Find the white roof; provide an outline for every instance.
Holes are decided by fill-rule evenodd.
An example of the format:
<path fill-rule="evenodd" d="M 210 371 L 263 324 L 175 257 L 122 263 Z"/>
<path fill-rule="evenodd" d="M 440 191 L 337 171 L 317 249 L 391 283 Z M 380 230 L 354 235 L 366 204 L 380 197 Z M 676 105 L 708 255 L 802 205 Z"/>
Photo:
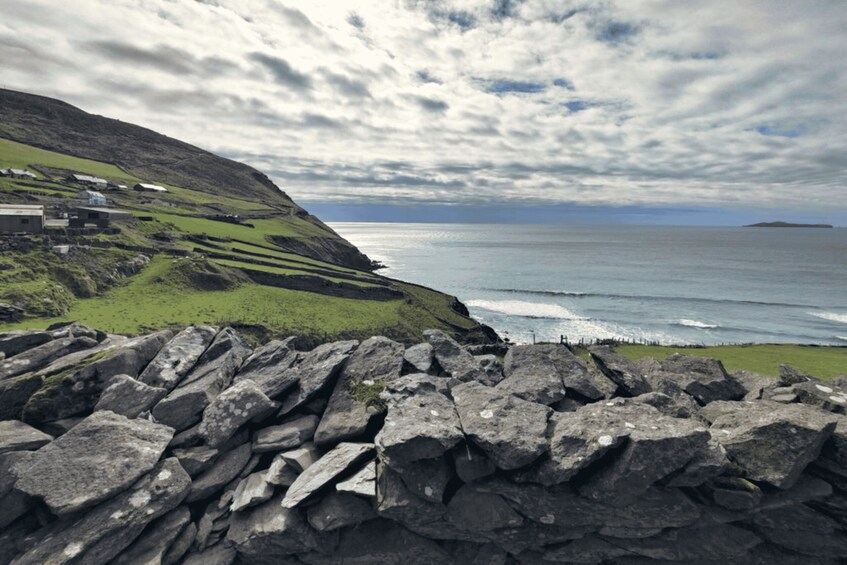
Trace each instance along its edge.
<path fill-rule="evenodd" d="M 17 175 L 30 175 L 35 176 L 35 174 L 27 170 L 10 168 L 11 169 L 8 169 L 9 173 Z"/>
<path fill-rule="evenodd" d="M 70 176 L 72 176 L 76 181 L 93 183 L 96 184 L 107 184 L 106 180 L 101 178 L 88 175 L 78 174 L 74 174 Z"/>
<path fill-rule="evenodd" d="M 12 205 L 0 205 L 0 215 L 5 216 L 43 216 L 43 206 L 39 205 L 19 205 L 16 204 Z"/>
<path fill-rule="evenodd" d="M 141 186 L 143 189 L 162 192 L 166 192 L 167 190 L 166 188 L 158 185 L 147 183 L 138 183 L 137 186 Z"/>
<path fill-rule="evenodd" d="M 87 198 L 100 198 L 105 199 L 105 196 L 101 193 L 96 191 L 88 190 L 83 190 L 79 192 L 78 191 L 77 196 L 81 196 Z"/>

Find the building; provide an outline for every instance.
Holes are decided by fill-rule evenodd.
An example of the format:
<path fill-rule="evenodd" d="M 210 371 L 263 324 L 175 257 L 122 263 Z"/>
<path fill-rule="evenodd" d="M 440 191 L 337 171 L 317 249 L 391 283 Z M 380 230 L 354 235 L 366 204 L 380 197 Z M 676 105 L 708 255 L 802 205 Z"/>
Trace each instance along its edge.
<path fill-rule="evenodd" d="M 127 223 L 135 220 L 134 216 L 128 211 L 109 208 L 105 208 L 86 206 L 82 206 L 76 208 L 69 221 L 69 227 L 74 228 L 82 228 L 88 225 L 94 225 L 100 228 L 107 228 L 112 222 L 119 223 Z"/>
<path fill-rule="evenodd" d="M 157 192 L 169 192 L 166 188 L 158 185 L 146 183 L 138 183 L 134 186 L 134 190 L 138 191 Z"/>
<path fill-rule="evenodd" d="M 10 171 L 7 169 L 0 169 L 0 177 L 6 177 L 10 176 Z"/>
<path fill-rule="evenodd" d="M 42 233 L 44 226 L 44 206 L 38 205 L 0 204 L 0 233 Z"/>
<path fill-rule="evenodd" d="M 119 183 L 109 182 L 108 181 L 106 188 L 107 190 L 114 191 L 123 191 L 128 190 L 128 189 L 127 185 Z"/>
<path fill-rule="evenodd" d="M 83 190 L 77 193 L 76 198 L 84 201 L 89 206 L 107 206 L 108 204 L 106 197 L 102 193 L 91 190 Z"/>
<path fill-rule="evenodd" d="M 65 178 L 67 182 L 70 182 L 88 186 L 94 186 L 104 188 L 109 184 L 105 179 L 88 175 L 80 174 L 72 174 Z"/>
<path fill-rule="evenodd" d="M 38 176 L 28 170 L 20 169 L 10 168 L 6 171 L 8 172 L 7 176 L 17 179 L 28 180 L 37 180 Z"/>

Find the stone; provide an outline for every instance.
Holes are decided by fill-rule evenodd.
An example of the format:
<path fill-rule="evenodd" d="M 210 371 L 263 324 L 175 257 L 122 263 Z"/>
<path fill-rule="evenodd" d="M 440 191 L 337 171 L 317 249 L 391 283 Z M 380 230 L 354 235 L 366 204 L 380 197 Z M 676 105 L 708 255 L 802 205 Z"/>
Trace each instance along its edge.
<path fill-rule="evenodd" d="M 8 493 L 13 487 L 17 479 L 16 475 L 13 473 L 12 469 L 21 462 L 29 457 L 32 452 L 26 451 L 12 451 L 6 453 L 0 454 L 0 497 Z"/>
<path fill-rule="evenodd" d="M 53 437 L 17 420 L 5 420 L 0 422 L 0 454 L 16 451 L 27 450 L 36 450 L 45 445 L 53 441 Z"/>
<path fill-rule="evenodd" d="M 106 563 L 118 555 L 140 534 L 147 524 L 177 507 L 186 495 L 191 480 L 173 457 L 159 463 L 146 475 L 140 479 L 130 488 L 86 513 L 77 519 L 58 524 L 60 529 L 43 538 L 13 562 L 17 565 L 39 565 L 47 563 L 65 563 L 73 561 L 80 563 Z"/>
<path fill-rule="evenodd" d="M 749 550 L 761 543 L 761 539 L 746 529 L 727 524 L 708 527 L 693 527 L 669 530 L 648 538 L 615 540 L 615 545 L 633 554 L 655 560 L 673 561 L 687 563 L 699 561 L 719 562 L 744 556 Z"/>
<path fill-rule="evenodd" d="M 113 377 L 107 382 L 94 409 L 96 411 L 107 410 L 131 419 L 137 418 L 140 414 L 151 409 L 153 405 L 164 397 L 167 393 L 166 389 L 147 385 L 127 375 L 121 374 Z"/>
<path fill-rule="evenodd" d="M 261 556 L 266 559 L 276 556 L 319 550 L 331 550 L 334 545 L 334 538 L 311 529 L 299 509 L 286 508 L 282 504 L 282 496 L 280 495 L 263 504 L 235 514 L 231 518 L 227 539 L 234 544 L 239 554 L 249 558 Z"/>
<path fill-rule="evenodd" d="M 0 333 L 0 353 L 4 354 L 5 358 L 10 358 L 15 356 L 22 352 L 35 348 L 54 339 L 52 333 L 45 331 L 12 331 Z"/>
<path fill-rule="evenodd" d="M 267 471 L 260 471 L 249 475 L 240 481 L 235 491 L 230 509 L 231 511 L 236 512 L 240 511 L 248 507 L 257 505 L 270 499 L 274 493 L 274 485 L 267 481 Z"/>
<path fill-rule="evenodd" d="M 187 555 L 181 565 L 231 565 L 236 562 L 238 554 L 235 549 L 224 544 L 218 544 L 207 548 L 199 552 Z"/>
<path fill-rule="evenodd" d="M 229 386 L 235 373 L 249 352 L 241 337 L 232 328 L 225 328 L 217 334 L 211 344 L 201 356 L 192 370 L 181 380 L 180 384 L 153 408 L 152 412 L 156 420 L 172 427 L 179 431 L 185 430 L 200 420 L 202 412 L 219 394 Z"/>
<path fill-rule="evenodd" d="M 341 443 L 303 471 L 289 488 L 281 504 L 285 508 L 294 508 L 307 498 L 319 490 L 329 485 L 341 475 L 352 468 L 365 459 L 372 453 L 374 448 L 374 444 Z"/>
<path fill-rule="evenodd" d="M 377 513 L 382 517 L 394 520 L 424 536 L 439 539 L 456 539 L 455 527 L 446 522 L 445 518 L 447 509 L 443 504 L 430 502 L 417 496 L 407 487 L 398 473 L 386 465 L 380 464 L 377 468 L 377 484 L 376 507 Z M 463 539 L 467 536 L 460 535 L 458 539 Z M 447 532 L 448 528 L 455 532 Z"/>
<path fill-rule="evenodd" d="M 298 473 L 302 472 L 315 463 L 320 457 L 320 452 L 313 443 L 307 442 L 297 449 L 282 453 L 280 456 L 282 460 Z"/>
<path fill-rule="evenodd" d="M 44 447 L 14 467 L 13 471 L 18 477 L 16 488 L 32 496 L 43 499 L 55 515 L 64 516 L 100 503 L 125 490 L 140 477 L 154 467 L 173 436 L 171 428 L 143 420 L 131 420 L 111 412 L 103 411 L 94 413 L 65 434 Z"/>
<path fill-rule="evenodd" d="M 791 389 L 799 402 L 838 414 L 843 414 L 847 413 L 847 390 L 817 381 L 806 381 L 792 385 Z"/>
<path fill-rule="evenodd" d="M 510 348 L 505 357 L 504 368 L 505 378 L 497 384 L 496 388 L 508 392 L 526 400 L 548 405 L 553 404 L 564 398 L 566 391 L 556 366 L 545 350 L 535 345 L 517 345 Z"/>
<path fill-rule="evenodd" d="M 58 437 L 65 434 L 76 425 L 85 419 L 81 417 L 73 417 L 71 418 L 67 418 L 45 423 L 41 425 L 41 430 L 55 437 Z"/>
<path fill-rule="evenodd" d="M 832 435 L 837 423 L 837 417 L 808 406 L 797 404 L 783 405 L 769 401 L 742 402 L 740 409 L 729 411 L 713 420 L 711 434 L 723 446 L 731 460 L 742 469 L 746 478 L 765 482 L 782 489 L 788 489 L 796 482 L 807 465 L 817 458 L 825 441 Z"/>
<path fill-rule="evenodd" d="M 431 346 L 433 355 L 442 369 L 460 382 L 467 382 L 472 381 L 483 382 L 491 386 L 497 383 L 490 381 L 488 376 L 474 357 L 443 331 L 439 330 L 428 330 L 423 333 Z"/>
<path fill-rule="evenodd" d="M 341 536 L 338 546 L 332 554 L 311 554 L 306 558 L 306 563 L 313 565 L 379 565 L 420 564 L 448 564 L 452 562 L 450 556 L 434 542 L 411 532 L 393 521 L 376 519 L 366 522 L 355 528 L 345 529 Z"/>
<path fill-rule="evenodd" d="M 710 436 L 709 431 L 698 422 L 665 416 L 650 406 L 629 401 L 587 406 L 576 413 L 600 409 L 620 419 L 624 428 L 629 430 L 626 442 L 611 462 L 594 472 L 580 489 L 580 493 L 592 499 L 624 504 L 647 491 L 654 483 L 685 467 L 690 461 L 707 449 Z"/>
<path fill-rule="evenodd" d="M 39 374 L 29 374 L 15 378 L 11 378 L 0 382 L 0 420 L 21 419 L 24 408 L 26 404 L 33 394 L 37 392 L 43 385 L 44 381 L 44 376 Z"/>
<path fill-rule="evenodd" d="M 424 393 L 437 393 L 449 398 L 450 390 L 450 383 L 459 384 L 451 378 L 439 377 L 422 373 L 413 373 L 401 377 L 386 384 L 385 389 L 380 395 L 380 398 L 384 400 L 395 400 L 395 401 Z"/>
<path fill-rule="evenodd" d="M 728 374 L 719 360 L 694 356 L 675 354 L 662 362 L 662 371 L 675 375 L 673 379 L 684 391 L 692 396 L 699 404 L 704 405 L 717 400 L 739 400 L 745 396 L 747 391 L 738 381 Z"/>
<path fill-rule="evenodd" d="M 441 503 L 448 485 L 453 477 L 453 471 L 445 457 L 440 457 L 434 459 L 420 460 L 407 467 L 394 469 L 401 477 L 404 483 L 413 494 L 427 501 Z"/>
<path fill-rule="evenodd" d="M 250 460 L 252 453 L 250 444 L 246 443 L 235 448 L 219 457 L 211 467 L 194 480 L 186 500 L 189 503 L 209 498 L 238 476 Z"/>
<path fill-rule="evenodd" d="M 486 354 L 484 355 L 475 356 L 478 363 L 486 375 L 485 382 L 494 383 L 499 383 L 504 378 L 503 367 L 498 358 L 493 354 Z"/>
<path fill-rule="evenodd" d="M 198 433 L 210 447 L 218 447 L 230 439 L 239 428 L 248 422 L 264 414 L 268 414 L 276 406 L 252 380 L 244 380 L 231 386 L 213 400 L 204 410 Z"/>
<path fill-rule="evenodd" d="M 773 544 L 804 555 L 833 559 L 843 562 L 847 554 L 847 537 L 838 522 L 806 505 L 799 504 L 753 514 L 754 531 Z"/>
<path fill-rule="evenodd" d="M 90 412 L 96 404 L 106 384 L 116 375 L 125 374 L 133 378 L 145 367 L 171 335 L 170 331 L 165 330 L 149 335 L 119 342 L 113 346 L 106 347 L 98 352 L 102 357 L 86 361 L 84 357 L 78 363 L 87 363 L 81 368 L 76 365 L 72 365 L 58 373 L 46 377 L 43 386 L 29 398 L 22 412 L 22 418 L 30 423 L 40 424 Z M 72 354 L 61 359 L 77 355 Z"/>
<path fill-rule="evenodd" d="M 54 339 L 87 337 L 95 340 L 101 343 L 108 335 L 104 333 L 77 322 L 71 322 L 69 323 L 62 323 L 51 325 L 47 330 Z"/>
<path fill-rule="evenodd" d="M 748 371 L 742 370 L 737 370 L 732 372 L 731 376 L 743 387 L 746 392 L 743 400 L 757 400 L 762 398 L 764 390 L 771 387 L 777 386 L 778 379 Z"/>
<path fill-rule="evenodd" d="M 376 437 L 375 442 L 381 458 L 395 466 L 404 467 L 418 460 L 438 457 L 464 439 L 459 419 L 453 404 L 446 396 L 437 392 L 423 392 L 390 400 L 384 425 Z"/>
<path fill-rule="evenodd" d="M 474 486 L 466 484 L 459 489 L 447 505 L 447 520 L 461 530 L 473 532 L 490 532 L 499 528 L 518 527 L 523 525 L 524 519 L 508 505 L 505 499 L 496 494 L 477 490 Z"/>
<path fill-rule="evenodd" d="M 184 529 L 180 532 L 166 552 L 161 561 L 161 565 L 174 565 L 181 562 L 183 556 L 187 553 L 194 541 L 197 533 L 197 526 L 190 521 Z"/>
<path fill-rule="evenodd" d="M 535 403 L 526 401 L 500 390 L 474 382 L 468 382 L 455 387 L 452 393 L 463 431 L 473 443 L 482 449 L 499 468 L 506 470 L 517 469 L 535 461 L 547 448 L 548 443 L 546 438 L 547 420 L 553 411 L 548 407 Z"/>
<path fill-rule="evenodd" d="M 120 553 L 111 563 L 115 565 L 130 565 L 142 563 L 162 563 L 168 550 L 191 520 L 191 515 L 187 506 L 180 506 L 149 525 L 138 539 L 133 542 L 128 548 Z"/>
<path fill-rule="evenodd" d="M 283 459 L 282 454 L 279 454 L 273 459 L 269 468 L 266 473 L 265 479 L 269 484 L 277 486 L 287 487 L 291 486 L 298 475 L 297 471 Z"/>
<path fill-rule="evenodd" d="M 194 477 L 211 466 L 221 451 L 207 446 L 197 446 L 197 447 L 173 449 L 172 455 L 177 458 L 182 466 L 190 476 Z"/>
<path fill-rule="evenodd" d="M 781 384 L 786 385 L 790 385 L 802 383 L 814 379 L 811 376 L 803 373 L 786 364 L 781 364 L 779 368 L 780 380 Z"/>
<path fill-rule="evenodd" d="M 353 474 L 349 479 L 336 483 L 336 491 L 344 493 L 349 493 L 365 497 L 375 498 L 376 494 L 376 461 L 374 460 L 362 467 L 362 469 Z"/>
<path fill-rule="evenodd" d="M 695 487 L 730 470 L 731 464 L 723 447 L 717 440 L 711 438 L 708 442 L 705 450 L 698 452 L 692 460 L 687 463 L 680 473 L 675 476 L 666 484 L 671 487 Z"/>
<path fill-rule="evenodd" d="M 0 362 L 0 380 L 6 379 L 26 373 L 40 370 L 56 360 L 72 353 L 97 346 L 98 342 L 94 339 L 86 337 L 67 338 L 50 341 L 26 351 Z"/>
<path fill-rule="evenodd" d="M 282 401 L 281 415 L 285 415 L 306 404 L 326 388 L 331 386 L 339 371 L 359 342 L 354 340 L 331 343 L 320 345 L 311 351 L 298 356 L 298 363 L 287 370 L 286 373 L 296 375 L 297 383 Z"/>
<path fill-rule="evenodd" d="M 608 346 L 593 346 L 588 349 L 592 359 L 603 374 L 615 383 L 629 396 L 636 396 L 647 393 L 652 390 L 648 382 L 640 372 L 637 366 L 627 359 L 617 354 Z"/>
<path fill-rule="evenodd" d="M 190 326 L 183 330 L 166 343 L 138 377 L 139 381 L 152 387 L 163 388 L 168 391 L 173 390 L 187 373 L 192 369 L 209 346 L 217 333 L 218 329 L 210 326 Z"/>
<path fill-rule="evenodd" d="M 333 445 L 342 441 L 354 439 L 365 434 L 374 417 L 384 412 L 384 407 L 378 403 L 370 403 L 365 399 L 357 397 L 355 392 L 358 388 L 381 386 L 400 377 L 403 361 L 404 348 L 401 344 L 383 337 L 373 337 L 363 342 L 349 358 L 343 368 L 315 434 L 315 443 L 321 446 Z"/>
<path fill-rule="evenodd" d="M 21 492 L 13 490 L 4 495 L 0 495 L 0 530 L 16 522 L 31 509 L 31 499 Z"/>
<path fill-rule="evenodd" d="M 405 350 L 404 356 L 404 360 L 413 368 L 415 372 L 428 373 L 433 367 L 433 347 L 428 343 L 422 343 L 410 347 Z"/>
<path fill-rule="evenodd" d="M 295 348 L 297 337 L 290 337 L 284 340 L 273 340 L 255 350 L 245 361 L 241 369 L 235 378 L 235 382 L 247 379 L 251 380 L 261 387 L 264 393 L 271 398 L 279 396 L 297 383 L 297 372 L 286 371 L 298 360 L 298 353 Z"/>
<path fill-rule="evenodd" d="M 321 532 L 331 531 L 346 527 L 353 527 L 363 522 L 377 517 L 376 513 L 368 502 L 363 499 L 348 493 L 335 492 L 325 496 L 307 510 L 307 520 L 312 527 Z"/>
<path fill-rule="evenodd" d="M 253 449 L 255 453 L 276 452 L 296 448 L 312 440 L 320 420 L 317 416 L 310 415 L 293 418 L 285 423 L 260 429 L 254 434 L 253 443 Z"/>
<path fill-rule="evenodd" d="M 491 475 L 496 471 L 496 465 L 479 449 L 470 444 L 466 444 L 459 446 L 452 451 L 453 461 L 456 474 L 463 482 L 470 483 Z"/>
<path fill-rule="evenodd" d="M 745 479 L 738 477 L 722 477 L 713 479 L 706 487 L 713 500 L 718 506 L 734 511 L 749 511 L 758 507 L 762 499 L 762 491 L 758 486 Z"/>

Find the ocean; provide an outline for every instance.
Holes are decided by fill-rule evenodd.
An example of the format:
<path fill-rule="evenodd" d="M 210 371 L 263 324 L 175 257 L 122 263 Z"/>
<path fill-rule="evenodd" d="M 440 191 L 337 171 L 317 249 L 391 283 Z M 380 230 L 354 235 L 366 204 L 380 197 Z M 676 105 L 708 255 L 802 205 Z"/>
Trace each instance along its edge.
<path fill-rule="evenodd" d="M 847 229 L 738 228 L 614 226 L 356 223 L 334 223 L 330 226 L 372 258 L 388 266 L 380 274 L 427 286 L 456 296 L 467 305 L 472 316 L 515 342 L 558 341 L 561 335 L 572 341 L 612 338 L 673 344 L 766 343 L 847 344 Z"/>

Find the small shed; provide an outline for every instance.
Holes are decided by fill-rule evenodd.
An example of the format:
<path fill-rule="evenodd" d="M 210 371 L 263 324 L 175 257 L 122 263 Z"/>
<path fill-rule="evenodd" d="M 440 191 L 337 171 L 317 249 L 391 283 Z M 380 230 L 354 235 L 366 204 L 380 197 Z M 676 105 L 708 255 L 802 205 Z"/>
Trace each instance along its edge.
<path fill-rule="evenodd" d="M 0 233 L 42 233 L 44 225 L 44 206 L 38 205 L 2 204 L 0 207 Z"/>
<path fill-rule="evenodd" d="M 166 188 L 158 185 L 147 183 L 138 183 L 134 186 L 134 190 L 138 191 L 155 192 L 163 193 L 164 192 L 169 192 Z"/>
<path fill-rule="evenodd" d="M 67 176 L 65 181 L 88 186 L 93 186 L 105 188 L 108 184 L 106 180 L 98 177 L 82 174 L 75 174 L 77 173 Z"/>
<path fill-rule="evenodd" d="M 78 192 L 76 196 L 77 199 L 85 201 L 86 204 L 90 206 L 107 206 L 108 204 L 106 197 L 102 193 L 91 190 L 83 190 Z"/>
<path fill-rule="evenodd" d="M 109 227 L 112 222 L 119 223 L 127 223 L 133 221 L 135 218 L 130 212 L 123 210 L 108 208 L 85 206 L 75 208 L 75 212 L 69 221 L 70 228 L 82 228 L 89 224 L 93 224 L 101 228 Z"/>
<path fill-rule="evenodd" d="M 10 175 L 10 171 L 7 169 L 0 169 L 0 177 L 9 177 Z"/>
<path fill-rule="evenodd" d="M 12 178 L 26 180 L 37 180 L 38 176 L 29 171 L 24 169 L 20 169 L 10 168 L 8 171 L 8 175 Z"/>
<path fill-rule="evenodd" d="M 106 188 L 107 190 L 114 191 L 123 191 L 128 190 L 128 188 L 126 184 L 112 182 L 108 182 Z"/>

